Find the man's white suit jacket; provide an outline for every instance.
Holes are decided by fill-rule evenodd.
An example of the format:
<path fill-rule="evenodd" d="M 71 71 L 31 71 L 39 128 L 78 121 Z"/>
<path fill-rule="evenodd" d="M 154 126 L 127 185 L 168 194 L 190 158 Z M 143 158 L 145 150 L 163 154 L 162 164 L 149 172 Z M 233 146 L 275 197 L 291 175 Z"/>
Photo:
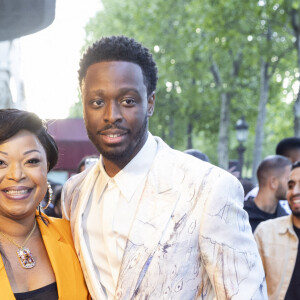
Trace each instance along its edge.
<path fill-rule="evenodd" d="M 240 300 L 255 299 L 259 300 L 267 299 L 264 271 L 248 219 L 248 215 L 243 209 L 243 189 L 238 180 L 226 171 L 186 154 L 172 149 L 159 138 L 155 137 L 158 147 L 157 153 L 147 177 L 135 220 L 129 235 L 120 270 L 115 299 L 186 299 L 233 299 Z M 82 225 L 82 216 L 88 201 L 93 201 L 90 196 L 99 168 L 97 164 L 90 169 L 69 179 L 65 185 L 62 195 L 63 216 L 70 220 L 75 246 L 92 299 L 102 300 L 106 298 L 101 284 L 98 280 L 84 239 Z"/>

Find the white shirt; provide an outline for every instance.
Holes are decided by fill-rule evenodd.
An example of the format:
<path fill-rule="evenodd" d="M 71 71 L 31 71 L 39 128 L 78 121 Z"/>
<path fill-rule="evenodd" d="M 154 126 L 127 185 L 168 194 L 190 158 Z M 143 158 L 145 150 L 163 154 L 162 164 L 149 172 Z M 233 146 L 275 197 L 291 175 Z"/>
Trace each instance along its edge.
<path fill-rule="evenodd" d="M 112 178 L 108 176 L 103 166 L 103 161 L 101 156 L 99 162 L 100 166 L 100 172 L 94 186 L 91 199 L 95 201 L 89 201 L 83 216 L 83 229 L 85 241 L 99 281 L 106 292 L 108 299 L 113 299 L 118 280 L 121 263 L 127 241 L 137 210 L 138 205 L 144 188 L 147 174 L 151 166 L 157 150 L 157 145 L 155 140 L 149 132 L 146 143 L 134 158 L 120 171 Z"/>

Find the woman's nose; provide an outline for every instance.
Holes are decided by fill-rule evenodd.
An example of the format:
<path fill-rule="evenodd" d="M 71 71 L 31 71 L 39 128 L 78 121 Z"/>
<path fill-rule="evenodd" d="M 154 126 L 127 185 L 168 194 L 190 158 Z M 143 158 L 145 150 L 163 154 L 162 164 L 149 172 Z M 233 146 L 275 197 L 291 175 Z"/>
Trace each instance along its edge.
<path fill-rule="evenodd" d="M 18 182 L 23 179 L 25 178 L 25 173 L 22 166 L 18 163 L 14 163 L 9 166 L 8 174 L 7 175 L 8 179 L 13 180 Z"/>

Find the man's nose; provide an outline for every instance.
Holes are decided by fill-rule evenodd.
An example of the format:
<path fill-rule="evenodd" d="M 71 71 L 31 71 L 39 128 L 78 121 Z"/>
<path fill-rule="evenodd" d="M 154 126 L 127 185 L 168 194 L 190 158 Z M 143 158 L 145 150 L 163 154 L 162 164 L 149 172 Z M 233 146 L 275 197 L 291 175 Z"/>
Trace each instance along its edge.
<path fill-rule="evenodd" d="M 109 123 L 114 123 L 121 120 L 122 118 L 121 109 L 120 104 L 116 101 L 111 101 L 106 105 L 105 110 L 104 120 Z"/>
<path fill-rule="evenodd" d="M 25 173 L 21 164 L 17 163 L 12 163 L 9 167 L 8 171 L 7 176 L 9 180 L 13 180 L 17 182 L 18 182 L 25 178 Z"/>

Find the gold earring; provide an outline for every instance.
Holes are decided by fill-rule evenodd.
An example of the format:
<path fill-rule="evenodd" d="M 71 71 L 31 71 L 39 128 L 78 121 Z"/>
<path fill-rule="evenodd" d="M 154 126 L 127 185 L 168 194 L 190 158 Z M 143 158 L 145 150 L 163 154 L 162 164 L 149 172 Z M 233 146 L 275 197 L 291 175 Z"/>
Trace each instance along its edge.
<path fill-rule="evenodd" d="M 49 182 L 47 180 L 48 192 L 48 200 L 47 204 L 43 207 L 40 208 L 43 210 L 44 210 L 48 208 L 52 201 L 52 199 L 53 191 L 51 186 Z"/>

